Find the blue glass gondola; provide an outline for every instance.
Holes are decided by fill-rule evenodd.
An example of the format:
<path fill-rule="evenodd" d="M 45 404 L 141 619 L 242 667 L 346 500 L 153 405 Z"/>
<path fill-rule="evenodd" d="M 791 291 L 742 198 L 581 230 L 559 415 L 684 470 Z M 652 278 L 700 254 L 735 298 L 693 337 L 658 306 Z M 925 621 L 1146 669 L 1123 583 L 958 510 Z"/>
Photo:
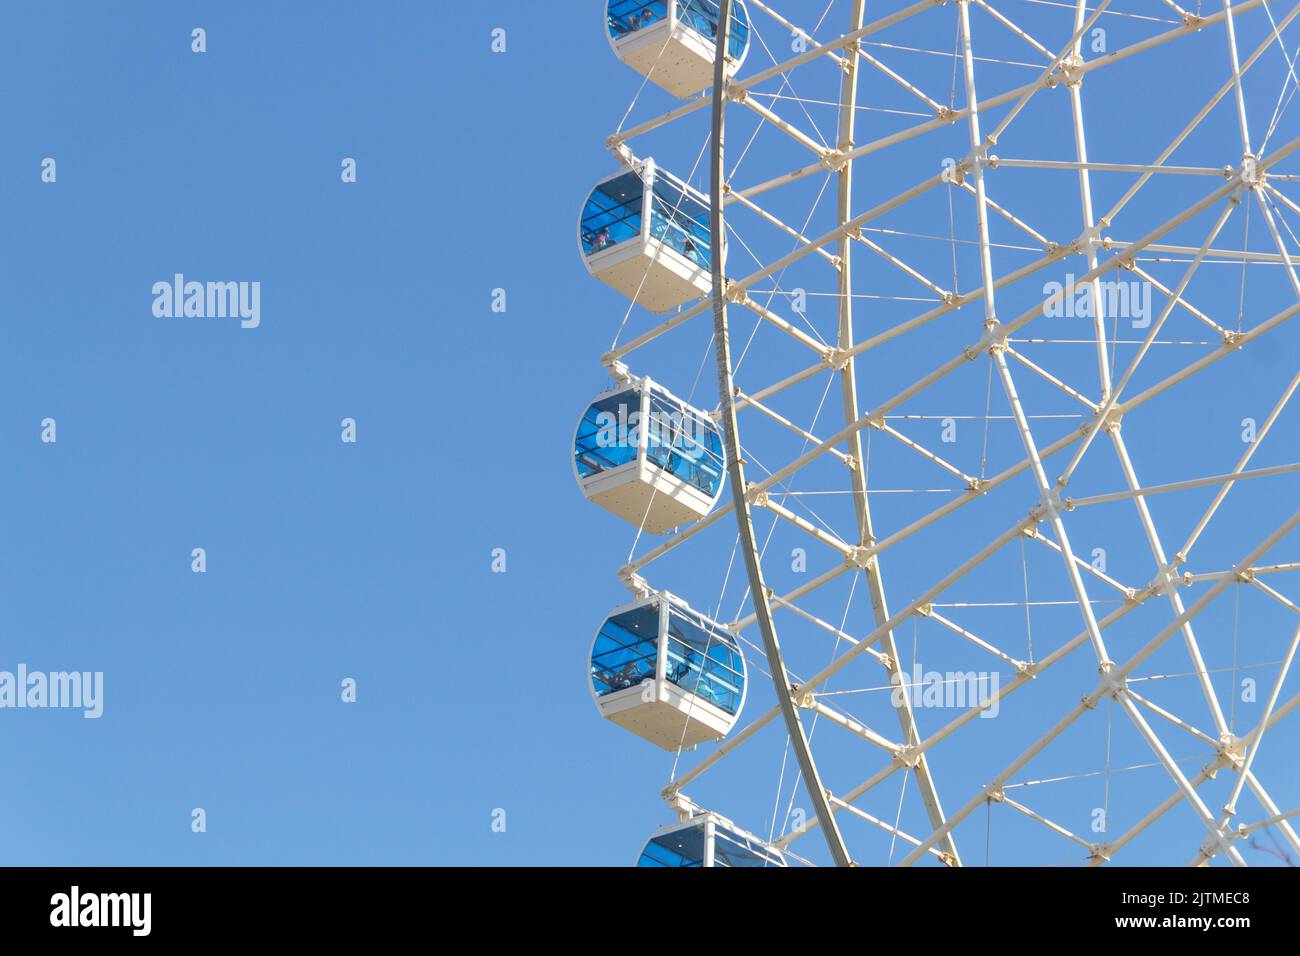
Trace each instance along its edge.
<path fill-rule="evenodd" d="M 631 378 L 597 397 L 588 407 L 575 431 L 573 460 L 576 478 L 585 497 L 649 533 L 660 533 L 708 514 L 719 497 L 726 467 L 721 433 L 708 414 L 680 400 L 647 377 Z"/>
<path fill-rule="evenodd" d="M 786 863 L 781 852 L 760 839 L 709 813 L 660 828 L 648 841 L 637 862 L 637 867 L 785 867 Z"/>
<path fill-rule="evenodd" d="M 590 677 L 592 694 L 603 717 L 670 752 L 726 736 L 737 720 L 745 698 L 746 666 L 738 641 L 730 632 L 667 592 L 652 592 L 647 596 L 613 611 L 598 631 L 591 650 Z"/>
<path fill-rule="evenodd" d="M 712 293 L 712 246 L 708 198 L 671 174 L 657 167 L 651 158 L 625 168 L 596 185 L 583 207 L 579 231 L 579 245 L 585 264 L 593 276 L 650 310 L 661 313 Z"/>
<path fill-rule="evenodd" d="M 618 59 L 679 99 L 689 97 L 712 86 L 717 33 L 720 16 L 717 0 L 607 0 L 607 23 L 609 40 Z M 749 47 L 749 19 L 743 2 L 733 4 L 726 67 L 729 77 L 739 69 Z"/>

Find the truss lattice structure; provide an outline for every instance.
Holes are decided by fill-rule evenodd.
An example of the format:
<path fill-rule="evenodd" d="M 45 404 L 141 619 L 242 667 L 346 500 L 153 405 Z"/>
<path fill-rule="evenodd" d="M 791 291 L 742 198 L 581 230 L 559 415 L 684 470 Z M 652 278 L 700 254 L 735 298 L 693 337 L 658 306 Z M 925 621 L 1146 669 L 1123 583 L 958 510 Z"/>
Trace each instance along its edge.
<path fill-rule="evenodd" d="M 628 307 L 604 365 L 652 373 L 706 406 L 714 364 L 732 495 L 705 517 L 656 541 L 637 533 L 622 578 L 683 593 L 735 628 L 770 684 L 723 743 L 675 758 L 664 796 L 677 809 L 705 806 L 732 817 L 797 859 L 839 863 L 1273 863 L 1300 860 L 1300 776 L 1295 773 L 1300 560 L 1296 390 L 1300 382 L 1300 120 L 1296 105 L 1300 4 L 1255 0 L 1184 7 L 1172 0 L 746 1 L 751 48 L 742 70 L 728 79 L 718 59 L 713 90 L 659 112 L 653 70 L 606 147 L 624 164 L 652 156 L 712 197 L 712 236 L 726 236 L 726 255 L 713 256 L 713 294 L 662 318 Z"/>

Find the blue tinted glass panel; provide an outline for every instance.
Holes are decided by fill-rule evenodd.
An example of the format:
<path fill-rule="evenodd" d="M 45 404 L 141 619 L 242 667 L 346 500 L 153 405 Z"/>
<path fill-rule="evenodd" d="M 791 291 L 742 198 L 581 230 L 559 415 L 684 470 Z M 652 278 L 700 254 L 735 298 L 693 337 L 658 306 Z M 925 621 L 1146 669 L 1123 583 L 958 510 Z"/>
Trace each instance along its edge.
<path fill-rule="evenodd" d="M 719 824 L 715 826 L 714 859 L 714 867 L 753 867 L 784 866 L 783 861 L 775 852 L 760 842 Z"/>
<path fill-rule="evenodd" d="M 659 177 L 654 182 L 651 210 L 650 234 L 689 259 L 702 269 L 709 270 L 711 261 L 709 207 L 667 178 Z"/>
<path fill-rule="evenodd" d="M 659 626 L 659 610 L 657 605 L 651 604 L 610 617 L 601 629 L 594 646 L 591 664 L 592 681 L 597 697 L 632 687 L 655 677 Z"/>
<path fill-rule="evenodd" d="M 650 399 L 646 441 L 648 459 L 664 471 L 692 485 L 710 497 L 715 497 L 721 486 L 725 465 L 721 434 L 710 418 L 698 415 L 664 392 L 652 388 Z"/>
<path fill-rule="evenodd" d="M 609 0 L 607 7 L 607 19 L 610 36 L 615 40 L 666 19 L 667 15 L 667 0 Z"/>
<path fill-rule="evenodd" d="M 644 184 L 637 173 L 630 172 L 596 186 L 584 207 L 580 227 L 580 236 L 585 254 L 589 255 L 630 239 L 639 238 L 642 228 L 642 202 L 644 194 Z"/>
<path fill-rule="evenodd" d="M 678 20 L 707 39 L 716 40 L 718 24 L 720 20 L 720 10 L 716 0 L 679 0 L 678 13 Z M 738 59 L 743 55 L 749 41 L 749 24 L 743 7 L 738 3 L 732 3 L 731 30 L 728 40 L 728 54 Z"/>
<path fill-rule="evenodd" d="M 640 391 L 629 389 L 594 402 L 586 411 L 580 423 L 575 437 L 574 458 L 579 475 L 583 478 L 616 468 L 635 460 L 639 442 L 638 426 L 641 400 Z"/>
<path fill-rule="evenodd" d="M 696 615 L 674 606 L 670 608 L 665 678 L 732 715 L 739 711 L 744 689 L 743 661 L 739 647 L 730 635 Z"/>
<path fill-rule="evenodd" d="M 637 863 L 637 867 L 702 867 L 704 862 L 706 834 L 704 822 L 698 825 L 672 831 L 649 841 Z"/>

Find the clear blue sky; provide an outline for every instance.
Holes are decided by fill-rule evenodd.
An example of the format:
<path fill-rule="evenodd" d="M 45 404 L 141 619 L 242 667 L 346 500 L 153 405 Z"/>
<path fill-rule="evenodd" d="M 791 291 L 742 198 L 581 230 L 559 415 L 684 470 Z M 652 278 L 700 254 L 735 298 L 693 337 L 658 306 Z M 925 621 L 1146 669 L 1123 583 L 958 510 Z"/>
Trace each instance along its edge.
<path fill-rule="evenodd" d="M 627 303 L 585 274 L 574 242 L 575 217 L 591 184 L 614 168 L 603 146 L 641 82 L 609 52 L 598 3 L 162 3 L 19 2 L 0 10 L 0 279 L 6 307 L 0 334 L 0 667 L 105 672 L 104 716 L 95 722 L 68 711 L 0 711 L 0 862 L 16 864 L 615 864 L 633 861 L 647 833 L 669 819 L 658 796 L 673 759 L 598 719 L 586 685 L 586 652 L 605 611 L 627 599 L 615 576 L 633 531 L 580 499 L 567 446 L 584 403 L 608 382 L 599 366 Z M 1129 439 L 1146 483 L 1228 471 L 1242 450 L 1239 420 L 1264 417 L 1295 369 L 1296 331 L 1218 365 L 1191 393 L 1157 403 Z M 1087 90 L 1111 105 L 1088 124 L 1095 158 L 1144 163 L 1223 80 L 1221 32 Z M 1095 662 L 1080 658 L 1058 685 L 1028 691 L 998 737 L 937 752 L 954 808 L 1091 687 Z M 1032 504 L 1027 478 L 1003 510 L 971 515 L 885 566 L 899 606 Z M 261 325 L 153 316 L 151 286 L 180 272 L 192 279 L 260 281 Z M 756 831 L 767 832 L 783 752 L 772 734 L 698 796 Z M 1195 570 L 1221 570 L 1266 533 L 1298 486 L 1286 478 L 1236 492 Z M 978 306 L 863 369 L 864 406 L 885 398 L 978 335 Z M 1144 586 L 1155 571 L 1128 507 L 1071 521 L 1081 553 L 1108 544 L 1111 575 Z M 886 198 L 966 150 L 962 126 L 860 175 L 862 202 Z M 713 611 L 733 539 L 730 524 L 655 580 Z M 692 387 L 709 336 L 700 325 L 636 366 L 712 408 L 712 362 Z M 1078 862 L 1069 842 L 1028 848 L 1018 838 L 1049 839 L 996 808 L 992 862 Z M 1094 777 L 1034 789 L 1032 805 L 1084 834 L 1102 786 Z M 1021 779 L 1098 770 L 1106 764 L 1104 715 L 1052 754 Z M 1239 661 L 1280 659 L 1290 615 L 1254 591 L 1242 598 L 1254 624 Z M 986 364 L 976 365 L 905 412 L 983 415 Z M 834 789 L 845 790 L 878 768 L 878 753 L 821 727 Z M 1025 137 L 1004 153 L 1074 158 L 1061 113 L 1025 112 Z M 1298 791 L 1294 728 L 1270 738 L 1257 767 L 1289 807 Z M 1123 108 L 1126 87 L 1194 62 L 1211 64 L 1141 117 Z M 1197 827 L 1183 806 L 1128 861 L 1191 857 Z M 1023 600 L 1018 550 L 949 600 Z M 1026 174 L 1022 214 L 1053 223 L 1052 201 L 1078 218 L 1073 174 L 1046 185 Z M 686 177 L 703 140 L 702 115 L 646 145 Z M 1234 116 L 1220 110 L 1188 163 L 1219 166 L 1239 159 Z M 1126 239 L 1222 183 L 1211 178 L 1152 201 L 1113 233 Z M 749 365 L 762 385 L 809 362 L 765 329 Z M 1211 667 L 1229 667 L 1234 653 L 1232 594 L 1205 621 Z M 943 496 L 881 495 L 873 506 L 886 533 L 938 505 Z M 1236 324 L 1238 270 L 1220 265 L 1197 305 Z M 1052 648 L 1079 631 L 1077 608 L 1035 607 L 1034 639 Z M 1138 815 L 1173 787 L 1161 769 L 1115 778 Z M 1277 269 L 1247 292 L 1246 328 L 1289 304 Z M 1173 551 L 1210 497 L 1199 493 L 1158 506 Z M 795 143 L 760 138 L 752 179 L 808 162 Z M 861 252 L 863 290 L 929 295 Z M 1251 99 L 1265 127 L 1286 68 L 1274 52 Z M 951 6 L 934 20 L 893 38 L 952 50 Z M 824 663 L 831 644 L 790 627 L 796 666 L 806 674 Z M 997 644 L 1025 654 L 1024 608 L 987 621 Z M 989 474 L 1019 459 L 1020 444 L 1007 421 L 992 426 Z M 1171 617 L 1155 602 L 1116 633 L 1132 649 Z M 1259 451 L 1258 466 L 1294 459 L 1295 413 Z M 889 225 L 948 235 L 946 199 Z M 1031 413 L 1079 411 L 1018 371 Z M 898 454 L 883 488 L 946 481 Z M 1007 2 L 1059 46 L 1063 11 Z M 1127 724 L 1114 737 L 1114 766 L 1152 759 Z M 782 528 L 773 553 L 804 544 L 814 573 L 830 566 L 814 541 Z M 921 105 L 873 75 L 872 104 L 915 110 Z M 892 302 L 861 320 L 880 329 L 927 306 Z M 1155 358 L 1134 392 L 1207 350 Z M 1070 597 L 1058 560 L 1037 584 L 1036 599 Z M 855 829 L 863 862 L 885 863 L 889 841 Z M 952 270 L 947 242 L 914 258 L 939 279 Z M 961 832 L 972 863 L 983 861 L 984 811 Z M 751 650 L 750 717 L 772 704 Z M 1112 47 L 1169 27 L 1116 20 Z M 863 806 L 891 820 L 898 804 L 897 778 Z M 1162 700 L 1207 720 L 1188 681 Z M 1092 494 L 1121 486 L 1111 460 L 1088 475 Z M 645 119 L 675 104 L 652 87 L 634 114 Z M 949 59 L 920 73 L 947 102 Z M 990 91 L 1033 77 L 990 63 Z M 951 450 L 966 468 L 979 468 L 976 432 Z M 806 424 L 822 385 L 785 407 Z M 979 265 L 962 249 L 959 289 L 975 287 Z M 867 122 L 889 132 L 917 119 L 872 112 Z M 813 610 L 838 619 L 848 593 L 840 588 Z M 1184 313 L 1169 328 L 1185 339 L 1209 337 Z M 1180 757 L 1209 750 L 1164 726 Z M 1154 670 L 1186 667 L 1176 638 Z M 862 712 L 896 735 L 880 697 Z M 721 617 L 742 606 L 735 566 Z M 1300 129 L 1291 111 L 1271 141 L 1279 146 Z M 1238 705 L 1237 726 L 1252 726 L 1263 704 Z M 910 783 L 903 823 L 923 828 Z M 815 23 L 824 3 L 795 3 L 804 23 Z M 939 425 L 927 420 L 909 435 L 934 444 Z M 340 680 L 357 680 L 358 703 L 340 702 Z M 339 182 L 343 157 L 357 160 L 358 182 Z M 490 52 L 492 28 L 507 29 L 507 53 Z M 42 419 L 57 419 L 57 444 L 40 442 Z M 57 183 L 41 183 L 42 158 L 57 159 Z M 358 442 L 340 442 L 340 421 L 356 419 Z M 491 573 L 492 549 L 506 548 L 508 572 Z M 206 29 L 207 53 L 191 53 L 192 28 Z M 1251 247 L 1270 248 L 1255 209 Z M 771 465 L 800 450 L 773 439 Z M 1009 291 L 1004 315 L 1017 315 L 1029 300 Z M 191 833 L 191 810 L 206 810 L 207 833 Z M 1197 245 L 1209 220 L 1171 241 Z M 507 312 L 490 311 L 492 289 L 506 289 Z M 190 572 L 195 547 L 206 549 L 207 573 Z M 1256 22 L 1242 29 L 1244 50 L 1261 39 Z M 774 587 L 798 584 L 780 560 Z M 506 810 L 506 832 L 491 830 L 494 809 Z M 1171 285 L 1182 267 L 1151 265 Z M 956 228 L 973 237 L 969 202 Z M 866 670 L 845 688 L 881 683 Z M 1236 219 L 1222 245 L 1241 247 Z M 853 632 L 866 632 L 861 592 Z M 1277 669 L 1260 670 L 1261 700 Z"/>

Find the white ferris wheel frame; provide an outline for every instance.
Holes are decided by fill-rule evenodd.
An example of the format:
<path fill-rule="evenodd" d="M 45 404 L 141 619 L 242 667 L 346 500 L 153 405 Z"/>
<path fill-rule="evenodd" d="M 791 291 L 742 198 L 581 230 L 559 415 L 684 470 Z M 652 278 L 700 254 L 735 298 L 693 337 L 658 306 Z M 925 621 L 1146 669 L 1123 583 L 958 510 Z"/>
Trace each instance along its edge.
<path fill-rule="evenodd" d="M 850 813 L 910 843 L 904 866 L 929 855 L 948 865 L 961 865 L 952 829 L 990 800 L 1010 807 L 1087 850 L 1088 866 L 1102 865 L 1172 808 L 1185 801 L 1200 819 L 1206 835 L 1189 862 L 1203 866 L 1220 854 L 1236 866 L 1246 865 L 1235 841 L 1275 824 L 1298 855 L 1300 840 L 1289 821 L 1300 809 L 1281 810 L 1251 769 L 1265 732 L 1300 706 L 1300 693 L 1281 699 L 1283 682 L 1300 646 L 1298 627 L 1257 726 L 1241 734 L 1230 733 L 1190 622 L 1233 583 L 1250 584 L 1299 614 L 1300 606 L 1260 579 L 1268 574 L 1300 569 L 1300 562 L 1260 566 L 1259 559 L 1300 524 L 1300 510 L 1283 518 L 1228 570 L 1194 574 L 1181 568 L 1189 549 L 1237 482 L 1300 471 L 1300 463 L 1250 470 L 1254 442 L 1229 473 L 1143 487 L 1124 444 L 1122 417 L 1300 314 L 1300 276 L 1262 193 L 1300 216 L 1300 207 L 1268 181 L 1270 169 L 1300 149 L 1300 137 L 1262 156 L 1252 156 L 1241 78 L 1300 13 L 1297 3 L 1275 22 L 1272 36 L 1242 60 L 1238 52 L 1233 19 L 1265 6 L 1270 0 L 1225 1 L 1221 10 L 1200 17 L 1164 0 L 1183 19 L 1181 25 L 1096 59 L 1083 59 L 1081 40 L 1112 2 L 1076 0 L 1074 36 L 1059 52 L 1048 51 L 985 0 L 956 0 L 960 32 L 960 67 L 967 107 L 944 108 L 869 54 L 859 41 L 948 0 L 923 0 L 875 21 L 865 21 L 865 0 L 852 0 L 848 31 L 822 44 L 761 0 L 746 1 L 806 41 L 807 50 L 744 79 L 728 78 L 725 59 L 733 0 L 719 0 L 713 92 L 608 138 L 606 144 L 624 164 L 636 164 L 630 141 L 707 106 L 713 111 L 709 153 L 711 232 L 719 252 L 711 258 L 712 294 L 601 357 L 617 378 L 629 354 L 707 311 L 712 312 L 722 426 L 732 499 L 625 566 L 619 574 L 636 590 L 646 566 L 734 512 L 754 609 L 731 627 L 758 626 L 778 702 L 663 791 L 670 804 L 699 813 L 683 789 L 778 717 L 783 721 L 814 810 L 807 827 L 775 841 L 780 851 L 815 828 L 821 830 L 835 864 L 853 863 L 835 816 Z M 824 704 L 813 692 L 859 655 L 874 657 L 896 681 L 901 667 L 893 631 L 914 615 L 931 617 L 996 652 L 990 645 L 934 612 L 933 599 L 1009 542 L 1024 537 L 1058 553 L 1084 620 L 1083 630 L 1049 655 L 1030 664 L 999 653 L 1017 672 L 996 694 L 999 701 L 1083 645 L 1092 647 L 1099 679 L 1052 727 L 952 813 L 945 813 L 926 753 L 980 713 L 976 706 L 922 740 L 907 695 L 896 708 L 902 741 L 895 741 Z M 1172 794 L 1115 839 L 1094 843 L 1007 796 L 1003 785 L 1082 716 L 1108 698 L 1116 702 L 1176 785 Z M 1152 164 L 1093 163 L 1088 160 L 1080 85 L 1089 72 L 1220 24 L 1231 50 L 1232 75 Z M 1283 266 L 1298 300 L 1244 332 L 1218 328 L 1221 346 L 1135 395 L 1122 397 L 1134 371 L 1175 304 L 1188 308 L 1181 294 L 1207 253 L 1232 255 L 1212 245 L 1235 203 L 1255 196 L 1278 252 L 1239 255 Z M 1009 403 L 1026 457 L 991 477 L 974 479 L 887 425 L 888 412 L 944 376 L 987 353 Z M 998 288 L 1075 255 L 1085 255 L 1089 269 L 1075 284 L 1093 286 L 1100 397 L 1092 401 L 1017 352 L 1007 338 L 1043 312 L 1041 304 L 1005 322 L 995 313 Z M 1027 472 L 1040 495 L 1029 513 L 901 608 L 889 610 L 879 555 L 965 505 Z M 926 192 L 945 185 L 974 195 L 982 282 L 968 294 L 942 288 L 862 235 L 862 226 Z M 866 486 L 861 435 L 868 428 L 887 432 L 966 481 L 966 493 L 882 539 L 875 534 Z M 855 358 L 960 307 L 978 303 L 984 307 L 983 335 L 897 395 L 865 413 L 858 407 Z M 1075 554 L 1062 515 L 1079 508 L 1120 499 L 1132 499 L 1159 571 L 1145 589 L 1125 588 Z M 937 173 L 864 212 L 853 213 L 853 161 L 895 144 L 964 120 L 971 150 L 951 171 Z M 985 172 L 1002 167 L 1077 170 L 1084 231 L 1070 242 L 1053 243 L 985 195 Z M 854 341 L 851 263 L 854 242 L 865 245 L 939 294 L 942 304 L 862 341 Z M 810 254 L 824 258 L 837 273 L 838 336 L 825 345 L 747 295 L 757 284 Z M 842 70 L 837 146 L 825 147 L 748 93 L 760 84 L 824 57 Z M 1098 282 L 1108 271 L 1132 269 L 1170 299 L 1125 375 L 1112 382 Z M 749 395 L 733 381 L 727 313 L 730 305 L 746 308 L 814 353 L 808 368 Z M 726 106 L 742 106 L 813 153 L 813 162 L 790 173 L 737 190 L 725 178 Z M 839 457 L 850 468 L 858 538 L 847 542 L 769 498 L 768 490 L 823 454 Z M 1036 80 L 981 100 L 977 91 L 968 12 L 973 2 L 1051 57 Z M 1063 84 L 1070 98 L 1076 161 L 1001 159 L 992 152 L 999 136 L 1036 92 Z M 1128 676 L 1176 634 L 1182 636 L 1216 727 L 1205 733 L 1128 687 Z M 838 553 L 842 563 L 785 595 L 766 587 L 752 509 L 762 508 Z M 828 719 L 883 751 L 889 762 L 861 784 L 837 796 L 823 786 L 799 713 L 803 710 Z M 1155 174 L 1218 176 L 1223 184 L 1134 241 L 1120 242 L 1107 235 L 1114 214 Z M 932 105 L 935 118 L 867 143 L 854 142 L 859 70 L 865 64 L 881 71 Z M 1090 408 L 1090 421 L 1077 431 L 1040 448 L 1019 399 L 1008 356 Z M 795 251 L 740 279 L 725 278 L 725 209 L 736 202 L 796 240 Z M 764 193 L 826 170 L 837 178 L 837 227 L 811 239 L 757 202 Z M 1219 169 L 1168 166 L 1165 162 L 1216 104 L 1231 94 L 1235 100 L 1244 150 L 1240 164 Z M 814 447 L 758 482 L 747 482 L 736 412 L 749 407 L 810 440 Z M 826 438 L 814 435 L 765 405 L 769 398 L 828 369 L 839 377 L 844 427 Z M 854 644 L 819 672 L 793 686 L 785 669 L 773 615 L 782 608 Z M 875 629 L 856 639 L 799 606 L 800 599 L 843 573 L 861 571 L 868 585 Z M 900 769 L 914 772 L 932 832 L 914 836 L 854 806 L 854 801 Z M 1145 502 L 1148 496 L 1195 487 L 1218 487 L 1218 494 L 1184 547 L 1169 557 Z M 1175 617 L 1125 662 L 1112 660 L 1102 632 L 1146 602 L 1167 597 Z M 1077 498 L 1065 495 L 1071 476 L 1096 436 L 1104 432 L 1114 448 L 1128 487 L 1114 493 Z M 1007 220 L 1045 246 L 1038 260 L 1001 277 L 993 273 L 988 222 L 993 214 Z M 1215 748 L 1216 758 L 1195 776 L 1185 775 L 1145 715 L 1154 714 Z M 1141 174 L 1113 211 L 1097 218 L 1088 178 L 1094 169 Z M 1180 284 L 1171 290 L 1158 282 L 1135 261 L 1140 251 L 1176 251 L 1194 257 Z M 1172 230 L 1220 203 L 1224 209 L 1200 249 L 1159 242 Z M 1237 774 L 1230 798 L 1219 814 L 1207 807 L 1197 790 L 1222 769 Z M 1125 593 L 1121 607 L 1098 620 L 1083 576 L 1089 575 Z M 1270 816 L 1259 822 L 1234 824 L 1237 800 L 1247 786 Z M 1299 370 L 1259 431 L 1262 440 L 1300 384 Z M 1014 105 L 990 133 L 981 126 L 984 113 L 1009 103 Z M 1055 480 L 1049 479 L 1044 459 L 1070 452 L 1069 463 Z M 1188 606 L 1178 589 L 1203 582 L 1210 587 Z"/>

